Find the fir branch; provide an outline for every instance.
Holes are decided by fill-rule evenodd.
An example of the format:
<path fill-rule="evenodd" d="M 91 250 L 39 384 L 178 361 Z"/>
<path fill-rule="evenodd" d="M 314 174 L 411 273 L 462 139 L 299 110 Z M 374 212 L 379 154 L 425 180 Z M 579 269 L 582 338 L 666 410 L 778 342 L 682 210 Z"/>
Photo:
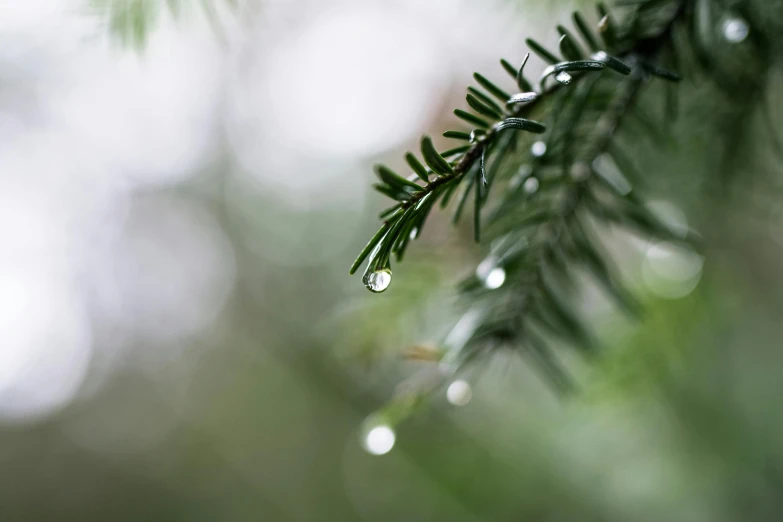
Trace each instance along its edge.
<path fill-rule="evenodd" d="M 477 242 L 482 235 L 494 239 L 489 257 L 458 288 L 474 320 L 469 332 L 463 326 L 459 342 L 447 340 L 444 361 L 456 370 L 490 345 L 523 346 L 562 389 L 565 375 L 544 339 L 561 337 L 584 354 L 592 353 L 594 343 L 582 319 L 564 303 L 573 292 L 575 267 L 583 266 L 626 308 L 634 312 L 639 308 L 619 282 L 591 229 L 592 221 L 617 223 L 681 241 L 647 210 L 627 179 L 613 181 L 600 167 L 598 158 L 609 157 L 627 177 L 634 179 L 632 166 L 613 140 L 626 117 L 635 112 L 638 94 L 652 77 L 678 82 L 679 74 L 659 66 L 661 51 L 673 48 L 673 27 L 680 23 L 688 24 L 691 0 L 638 0 L 621 24 L 603 3 L 598 5 L 598 38 L 581 13 L 574 13 L 573 20 L 582 43 L 564 26 L 558 26 L 561 58 L 534 40 L 526 40 L 532 51 L 549 64 L 539 81 L 539 90 L 533 93 L 523 71 L 529 55 L 518 70 L 506 60 L 500 60 L 503 68 L 524 92 L 510 95 L 478 72 L 473 76 L 483 90 L 471 86 L 466 100 L 477 115 L 459 109 L 454 113 L 477 128 L 470 132 L 448 131 L 443 136 L 471 142 L 441 156 L 426 136 L 422 141 L 422 154 L 430 170 L 425 173 L 413 168 L 416 174 L 405 180 L 387 178 L 377 189 L 397 202 L 384 213 L 384 224 L 352 265 L 351 274 L 369 257 L 363 281 L 373 291 L 384 291 L 391 281 L 390 257 L 395 251 L 400 259 L 412 236 L 417 237 L 437 199 L 443 207 L 461 187 L 461 194 L 453 218 L 459 220 L 472 189 L 474 196 L 474 234 Z M 480 215 L 493 185 L 510 159 L 519 156 L 511 151 L 526 139 L 510 135 L 514 131 L 541 134 L 544 139 L 532 145 L 532 162 L 511 178 L 486 221 Z M 644 33 L 638 30 L 642 20 L 646 25 Z M 585 58 L 584 47 L 593 52 Z M 450 162 L 443 157 L 457 154 Z"/>

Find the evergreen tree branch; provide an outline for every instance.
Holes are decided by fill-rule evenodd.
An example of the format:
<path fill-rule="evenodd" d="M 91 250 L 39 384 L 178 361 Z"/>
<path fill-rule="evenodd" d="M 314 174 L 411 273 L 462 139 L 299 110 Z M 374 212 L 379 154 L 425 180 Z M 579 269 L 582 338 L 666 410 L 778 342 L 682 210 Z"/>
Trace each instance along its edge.
<path fill-rule="evenodd" d="M 673 29 L 679 24 L 690 25 L 691 0 L 640 0 L 626 3 L 631 11 L 620 23 L 603 3 L 598 5 L 598 36 L 593 31 L 582 14 L 574 13 L 574 24 L 583 41 L 579 43 L 568 29 L 558 25 L 560 57 L 534 40 L 526 40 L 532 52 L 548 63 L 534 92 L 523 71 L 529 55 L 518 70 L 504 59 L 501 67 L 513 77 L 521 92 L 511 95 L 477 72 L 474 77 L 480 88 L 470 87 L 467 102 L 476 114 L 457 109 L 454 113 L 473 127 L 473 131 L 447 131 L 443 136 L 468 142 L 467 146 L 440 155 L 426 135 L 420 144 L 426 165 L 406 179 L 382 165 L 375 168 L 381 181 L 375 188 L 396 202 L 382 214 L 383 225 L 350 267 L 353 274 L 369 258 L 363 281 L 374 292 L 384 291 L 391 281 L 391 255 L 401 259 L 411 239 L 417 238 L 437 200 L 445 208 L 459 192 L 453 220 L 459 221 L 472 191 L 474 198 L 474 237 L 492 239 L 490 254 L 478 267 L 475 274 L 459 284 L 460 295 L 467 304 L 470 321 L 462 321 L 445 343 L 444 365 L 456 371 L 489 345 L 522 347 L 560 389 L 567 389 L 565 375 L 547 344 L 547 338 L 562 338 L 585 355 L 594 352 L 594 343 L 584 320 L 565 303 L 575 293 L 577 268 L 586 268 L 627 310 L 636 311 L 638 306 L 618 281 L 607 255 L 592 231 L 594 222 L 620 223 L 666 239 L 683 240 L 651 215 L 633 188 L 635 170 L 614 139 L 624 122 L 633 117 L 653 135 L 655 131 L 636 106 L 640 91 L 653 77 L 676 84 L 680 74 L 661 66 L 662 55 L 673 50 Z M 529 146 L 531 133 L 542 137 L 530 147 L 531 160 L 520 168 L 518 147 Z M 505 188 L 496 198 L 489 199 L 490 188 L 505 181 Z M 482 213 L 487 204 L 494 207 L 485 218 Z M 618 167 L 607 171 L 607 161 Z"/>

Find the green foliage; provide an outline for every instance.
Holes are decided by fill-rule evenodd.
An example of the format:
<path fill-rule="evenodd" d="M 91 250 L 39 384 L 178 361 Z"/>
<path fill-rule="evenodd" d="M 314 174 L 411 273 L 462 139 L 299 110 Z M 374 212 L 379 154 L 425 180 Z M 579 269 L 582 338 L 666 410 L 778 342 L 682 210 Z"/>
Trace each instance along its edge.
<path fill-rule="evenodd" d="M 151 33 L 164 11 L 177 20 L 185 14 L 186 10 L 196 3 L 206 16 L 215 30 L 219 31 L 217 8 L 219 4 L 224 4 L 232 8 L 237 8 L 237 0 L 199 0 L 195 2 L 188 0 L 89 0 L 89 6 L 92 11 L 105 20 L 112 35 L 124 45 L 132 46 L 139 50 L 144 48 Z"/>
<path fill-rule="evenodd" d="M 638 178 L 634 164 L 615 138 L 626 120 L 646 129 L 646 135 L 656 136 L 656 126 L 646 123 L 638 102 L 641 91 L 655 79 L 679 82 L 680 72 L 668 68 L 685 49 L 674 41 L 678 31 L 692 32 L 696 17 L 695 3 L 689 0 L 639 0 L 625 3 L 620 17 L 598 4 L 596 32 L 581 12 L 573 15 L 575 33 L 563 26 L 556 27 L 560 35 L 559 55 L 534 40 L 526 40 L 531 51 L 547 64 L 535 92 L 523 73 L 529 54 L 518 69 L 505 59 L 500 64 L 523 92 L 511 95 L 482 74 L 473 74 L 477 85 L 469 88 L 466 100 L 473 113 L 458 108 L 454 113 L 473 129 L 446 131 L 445 137 L 469 142 L 468 146 L 439 154 L 429 136 L 422 139 L 422 154 L 429 170 L 420 170 L 410 154 L 407 158 L 415 173 L 407 178 L 385 176 L 375 188 L 395 201 L 382 215 L 384 224 L 353 263 L 351 274 L 366 260 L 365 283 L 377 272 L 390 270 L 392 253 L 400 259 L 413 238 L 418 237 L 434 204 L 454 206 L 453 221 L 458 223 L 472 192 L 474 238 L 490 240 L 490 253 L 471 276 L 459 284 L 459 293 L 471 319 L 469 328 L 461 328 L 458 340 L 446 339 L 443 360 L 455 371 L 491 347 L 509 347 L 529 356 L 554 385 L 564 390 L 570 388 L 566 374 L 550 346 L 554 340 L 562 340 L 587 357 L 595 351 L 595 342 L 584 317 L 569 305 L 578 290 L 577 276 L 586 270 L 624 309 L 637 314 L 639 307 L 622 284 L 596 232 L 599 226 L 618 225 L 672 241 L 685 241 L 651 214 L 634 188 Z M 610 173 L 605 165 L 617 166 Z"/>

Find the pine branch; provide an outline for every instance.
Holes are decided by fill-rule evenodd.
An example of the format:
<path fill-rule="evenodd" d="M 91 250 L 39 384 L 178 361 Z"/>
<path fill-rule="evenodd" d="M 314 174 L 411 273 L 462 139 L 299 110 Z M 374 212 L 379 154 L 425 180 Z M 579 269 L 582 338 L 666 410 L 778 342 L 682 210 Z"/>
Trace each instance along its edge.
<path fill-rule="evenodd" d="M 679 74 L 660 65 L 663 53 L 673 50 L 673 29 L 680 23 L 690 27 L 691 0 L 639 0 L 629 3 L 631 11 L 621 24 L 603 4 L 598 5 L 597 35 L 579 12 L 573 14 L 575 30 L 583 39 L 579 42 L 567 28 L 558 25 L 560 56 L 533 40 L 526 40 L 532 52 L 549 64 L 538 81 L 539 89 L 534 92 L 523 71 L 529 54 L 519 69 L 502 59 L 502 68 L 512 76 L 521 92 L 511 95 L 477 72 L 473 77 L 480 87 L 471 87 L 466 101 L 475 114 L 458 109 L 455 114 L 473 127 L 473 131 L 447 131 L 443 136 L 468 142 L 466 147 L 439 154 L 427 135 L 421 141 L 422 154 L 428 168 L 414 168 L 415 174 L 404 178 L 382 165 L 375 168 L 382 182 L 374 187 L 396 203 L 382 213 L 383 225 L 353 263 L 352 274 L 369 258 L 363 280 L 370 291 L 383 292 L 391 282 L 391 255 L 401 260 L 411 240 L 418 237 L 435 202 L 445 208 L 459 193 L 453 219 L 458 222 L 473 192 L 474 239 L 491 238 L 491 253 L 459 287 L 461 297 L 467 304 L 471 327 L 459 326 L 460 336 L 447 338 L 443 363 L 455 371 L 491 346 L 522 347 L 559 388 L 567 388 L 565 375 L 545 339 L 562 338 L 585 355 L 594 352 L 594 344 L 584 319 L 564 304 L 576 289 L 575 272 L 584 267 L 628 310 L 636 311 L 638 306 L 619 282 L 593 230 L 593 222 L 617 223 L 668 239 L 683 240 L 652 216 L 634 190 L 635 168 L 613 139 L 626 119 L 639 114 L 636 101 L 640 92 L 653 76 L 669 82 L 679 82 Z M 519 158 L 518 147 L 530 144 L 532 135 L 541 135 L 530 147 L 530 161 L 520 169 L 510 163 Z M 621 174 L 614 177 L 601 166 L 604 161 L 614 162 Z M 505 181 L 505 190 L 490 201 L 489 191 Z M 494 206 L 486 218 L 483 208 Z"/>

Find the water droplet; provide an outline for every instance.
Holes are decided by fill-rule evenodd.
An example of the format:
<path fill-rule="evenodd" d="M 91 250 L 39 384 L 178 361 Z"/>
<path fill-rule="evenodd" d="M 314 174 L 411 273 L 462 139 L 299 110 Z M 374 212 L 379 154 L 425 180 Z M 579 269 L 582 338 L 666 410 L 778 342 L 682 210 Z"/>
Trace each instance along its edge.
<path fill-rule="evenodd" d="M 414 227 L 411 231 L 409 237 L 411 240 L 415 240 L 417 238 L 419 230 L 418 227 Z"/>
<path fill-rule="evenodd" d="M 565 71 L 560 71 L 555 77 L 556 80 L 562 84 L 567 85 L 571 83 L 572 81 L 572 77 L 569 73 Z"/>
<path fill-rule="evenodd" d="M 539 158 L 545 155 L 547 150 L 547 146 L 545 142 L 541 141 L 536 141 L 531 147 L 531 152 L 533 156 Z"/>
<path fill-rule="evenodd" d="M 468 404 L 472 397 L 472 390 L 470 384 L 463 380 L 456 380 L 450 384 L 446 392 L 447 400 L 452 404 L 456 406 L 464 406 Z"/>
<path fill-rule="evenodd" d="M 539 180 L 534 177 L 529 177 L 525 182 L 523 187 L 525 191 L 529 194 L 534 194 L 538 189 L 540 185 Z"/>
<path fill-rule="evenodd" d="M 375 293 L 380 293 L 386 290 L 390 285 L 392 277 L 392 273 L 390 269 L 386 268 L 366 274 L 363 281 L 366 287 L 371 291 Z"/>
<path fill-rule="evenodd" d="M 394 446 L 396 439 L 395 433 L 390 426 L 384 424 L 375 426 L 368 431 L 364 438 L 364 447 L 366 451 L 374 455 L 383 455 L 389 452 Z"/>
<path fill-rule="evenodd" d="M 748 23 L 742 17 L 731 17 L 724 20 L 722 24 L 722 31 L 726 40 L 732 43 L 741 43 L 748 37 L 750 30 Z"/>
<path fill-rule="evenodd" d="M 507 101 L 507 105 L 522 103 L 528 103 L 535 100 L 538 95 L 534 92 L 527 92 L 515 94 Z"/>
<path fill-rule="evenodd" d="M 504 269 L 500 267 L 497 267 L 490 271 L 484 281 L 485 287 L 492 290 L 499 288 L 503 285 L 506 279 L 506 273 Z"/>
<path fill-rule="evenodd" d="M 592 59 L 602 62 L 606 61 L 608 59 L 608 55 L 603 51 L 598 51 L 592 55 Z"/>
<path fill-rule="evenodd" d="M 476 143 L 482 141 L 486 138 L 486 131 L 480 129 L 476 129 L 471 132 L 470 137 L 470 142 L 472 143 Z"/>

